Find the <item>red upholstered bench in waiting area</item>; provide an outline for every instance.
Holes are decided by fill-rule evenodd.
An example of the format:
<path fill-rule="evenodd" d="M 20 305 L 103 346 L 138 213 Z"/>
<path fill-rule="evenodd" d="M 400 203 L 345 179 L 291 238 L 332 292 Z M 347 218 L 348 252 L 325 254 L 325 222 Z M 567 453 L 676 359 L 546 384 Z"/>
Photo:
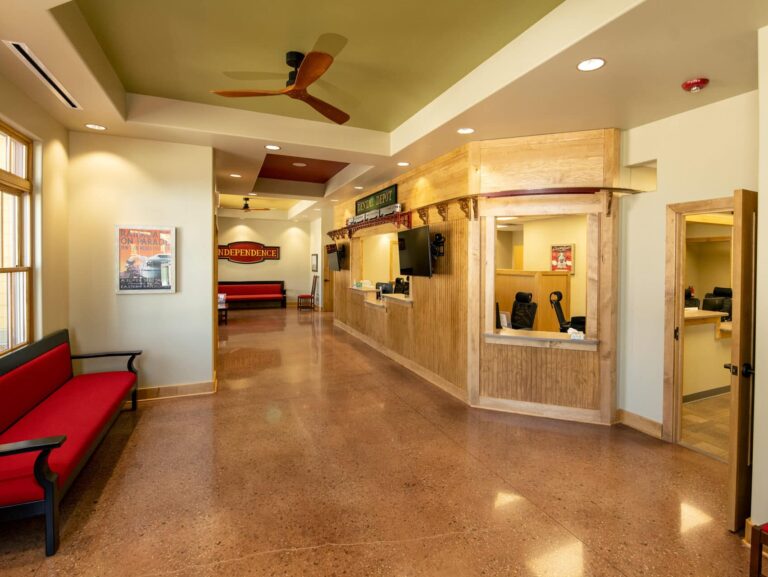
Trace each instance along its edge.
<path fill-rule="evenodd" d="M 218 292 L 226 295 L 226 301 L 229 306 L 235 303 L 238 305 L 246 305 L 250 303 L 275 301 L 280 303 L 281 308 L 286 308 L 286 292 L 284 286 L 284 281 L 221 281 L 218 286 Z"/>
<path fill-rule="evenodd" d="M 46 555 L 54 555 L 59 543 L 59 502 L 101 441 L 127 401 L 131 400 L 132 411 L 136 409 L 137 373 L 132 363 L 141 351 L 112 352 L 77 355 L 71 355 L 68 331 L 62 330 L 0 358 L 0 521 L 40 515 L 45 515 Z M 128 356 L 127 370 L 73 376 L 72 359 L 112 356 Z"/>

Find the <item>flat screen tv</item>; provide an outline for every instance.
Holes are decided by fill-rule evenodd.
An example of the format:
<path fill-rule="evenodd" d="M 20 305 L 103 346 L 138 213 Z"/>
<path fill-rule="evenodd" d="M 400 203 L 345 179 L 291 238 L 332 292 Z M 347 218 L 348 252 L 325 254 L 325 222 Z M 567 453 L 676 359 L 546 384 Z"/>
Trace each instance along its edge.
<path fill-rule="evenodd" d="M 398 239 L 400 270 L 400 275 L 432 277 L 432 272 L 431 247 L 429 229 L 428 225 L 417 228 L 398 232 Z"/>
<path fill-rule="evenodd" d="M 335 251 L 327 254 L 328 258 L 329 266 L 330 271 L 342 271 L 341 265 L 342 255 L 337 251 Z"/>

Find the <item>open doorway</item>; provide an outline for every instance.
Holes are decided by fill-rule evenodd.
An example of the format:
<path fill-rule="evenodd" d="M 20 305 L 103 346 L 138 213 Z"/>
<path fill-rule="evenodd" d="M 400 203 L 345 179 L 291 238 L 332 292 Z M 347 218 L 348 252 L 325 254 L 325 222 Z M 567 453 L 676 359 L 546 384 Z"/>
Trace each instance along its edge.
<path fill-rule="evenodd" d="M 738 532 L 743 526 L 750 509 L 751 477 L 751 444 L 754 361 L 755 240 L 757 199 L 756 193 L 738 189 L 732 197 L 670 205 L 667 209 L 665 328 L 664 411 L 662 434 L 665 440 L 687 446 L 729 463 L 729 484 L 727 509 L 729 530 Z"/>
<path fill-rule="evenodd" d="M 723 370 L 724 365 L 730 363 L 732 340 L 733 211 L 685 215 L 684 307 L 684 321 L 680 334 L 683 362 L 681 394 L 680 429 L 680 444 L 722 461 L 728 462 L 730 419 L 730 372 Z"/>

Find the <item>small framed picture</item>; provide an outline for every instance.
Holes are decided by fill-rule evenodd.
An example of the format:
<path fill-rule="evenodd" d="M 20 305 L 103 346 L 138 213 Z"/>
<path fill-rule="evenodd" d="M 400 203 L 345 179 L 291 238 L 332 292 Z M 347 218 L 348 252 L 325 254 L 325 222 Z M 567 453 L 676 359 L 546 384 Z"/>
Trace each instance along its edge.
<path fill-rule="evenodd" d="M 574 274 L 574 244 L 566 244 L 564 245 L 551 245 L 551 271 L 560 271 Z"/>
<path fill-rule="evenodd" d="M 117 264 L 116 293 L 121 294 L 173 293 L 176 291 L 175 275 L 176 256 L 175 252 L 176 228 L 169 226 L 130 226 L 116 225 L 116 248 Z"/>
<path fill-rule="evenodd" d="M 312 254 L 311 257 L 311 271 L 314 272 L 318 272 L 318 254 Z"/>

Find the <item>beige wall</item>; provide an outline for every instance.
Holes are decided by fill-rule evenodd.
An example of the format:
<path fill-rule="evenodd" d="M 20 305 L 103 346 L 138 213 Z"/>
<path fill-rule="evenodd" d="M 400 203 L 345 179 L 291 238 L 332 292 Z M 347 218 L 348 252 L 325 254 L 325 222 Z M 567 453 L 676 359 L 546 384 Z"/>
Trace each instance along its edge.
<path fill-rule="evenodd" d="M 363 264 L 363 279 L 354 279 L 352 280 L 369 280 L 374 284 L 378 282 L 388 282 L 394 280 L 394 278 L 390 278 L 393 264 L 391 254 L 392 256 L 391 244 L 397 241 L 397 233 L 389 233 L 362 238 Z M 397 258 L 395 258 L 394 267 L 399 274 L 399 263 Z"/>
<path fill-rule="evenodd" d="M 706 293 L 712 292 L 715 287 L 732 287 L 731 272 L 731 241 L 718 241 L 717 242 L 695 243 L 687 243 L 685 286 L 694 286 L 696 298 L 703 299 Z"/>
<path fill-rule="evenodd" d="M 731 338 L 727 337 L 715 339 L 715 324 L 685 326 L 684 339 L 683 370 L 683 395 L 729 386 L 730 382 L 730 374 L 723 369 L 723 365 L 730 362 L 731 352 Z"/>
<path fill-rule="evenodd" d="M 497 230 L 496 241 L 496 252 L 495 256 L 497 269 L 512 269 L 521 270 L 520 263 L 515 262 L 515 258 L 516 254 L 522 256 L 523 236 L 522 231 L 513 231 Z M 518 260 L 522 260 L 521 256 Z"/>
<path fill-rule="evenodd" d="M 758 213 L 757 293 L 756 306 L 756 353 L 755 364 L 758 368 L 755 375 L 753 473 L 752 492 L 752 522 L 759 524 L 768 522 L 768 373 L 765 369 L 768 365 L 768 300 L 765 296 L 768 292 L 768 251 L 762 249 L 768 246 L 768 208 L 764 203 L 761 207 L 762 195 L 760 195 Z M 768 27 L 759 30 L 759 84 L 761 88 L 759 99 L 759 118 L 754 118 L 755 129 L 759 129 L 759 190 L 768 191 L 768 89 Z"/>
<path fill-rule="evenodd" d="M 259 242 L 269 246 L 280 246 L 281 260 L 269 260 L 256 264 L 239 264 L 224 260 L 219 260 L 219 281 L 271 280 L 284 281 L 288 300 L 296 301 L 298 295 L 309 293 L 311 286 L 310 243 L 310 224 L 303 222 L 262 220 L 258 219 L 218 217 L 219 228 L 218 239 L 219 245 L 239 241 L 248 241 Z"/>
<path fill-rule="evenodd" d="M 212 148 L 80 133 L 70 133 L 69 220 L 70 319 L 75 349 L 82 351 L 144 349 L 140 362 L 140 387 L 150 387 L 213 381 L 213 354 L 214 290 L 212 285 L 214 245 L 212 220 L 213 202 L 213 159 Z M 115 227 L 119 225 L 168 225 L 177 227 L 176 294 L 116 295 Z"/>
<path fill-rule="evenodd" d="M 551 271 L 551 246 L 558 244 L 574 244 L 574 273 L 571 278 L 571 316 L 586 316 L 587 222 L 586 216 L 576 215 L 527 222 L 523 223 L 523 247 L 525 270 L 532 271 Z M 540 308 L 548 303 L 539 303 Z"/>
<path fill-rule="evenodd" d="M 34 289 L 33 307 L 34 339 L 68 326 L 68 249 L 67 192 L 66 179 L 68 163 L 68 137 L 66 129 L 3 77 L 0 75 L 0 118 L 34 140 L 33 195 L 34 225 L 34 249 L 35 255 L 33 285 Z"/>
<path fill-rule="evenodd" d="M 621 230 L 619 296 L 619 408 L 661 423 L 663 406 L 665 264 L 666 208 L 667 204 L 730 196 L 737 187 L 757 190 L 757 92 L 751 92 L 630 130 L 623 134 L 622 165 L 634 165 L 657 160 L 658 175 L 657 190 L 622 198 L 620 220 Z"/>

